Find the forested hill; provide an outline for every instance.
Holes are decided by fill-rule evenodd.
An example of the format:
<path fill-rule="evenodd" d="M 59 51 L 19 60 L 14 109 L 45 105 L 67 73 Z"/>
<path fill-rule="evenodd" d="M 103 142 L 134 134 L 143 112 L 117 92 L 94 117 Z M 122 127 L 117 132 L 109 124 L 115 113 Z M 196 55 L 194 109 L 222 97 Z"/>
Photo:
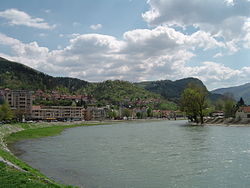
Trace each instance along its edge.
<path fill-rule="evenodd" d="M 131 83 L 127 81 L 118 80 L 110 81 L 112 80 L 108 80 L 103 82 L 98 83 L 94 83 L 90 86 L 82 89 L 83 93 L 88 93 L 93 95 L 95 99 L 99 101 L 99 102 L 104 101 L 110 101 L 111 104 L 116 104 L 117 106 L 120 102 L 125 103 L 130 102 L 134 102 L 140 100 L 157 99 L 161 99 L 162 97 L 152 92 L 150 92 Z"/>
<path fill-rule="evenodd" d="M 20 89 L 35 90 L 39 89 L 48 92 L 54 90 L 61 92 L 59 93 L 81 94 L 85 94 L 93 96 L 100 104 L 117 104 L 121 103 L 123 104 L 131 102 L 135 102 L 146 101 L 154 99 L 159 99 L 161 103 L 169 104 L 171 107 L 174 104 L 169 103 L 165 100 L 159 95 L 146 90 L 137 86 L 131 82 L 118 80 L 110 81 L 110 80 L 98 83 L 92 83 L 84 81 L 79 79 L 73 78 L 57 77 L 53 77 L 38 71 L 19 63 L 9 61 L 0 57 L 0 88 Z"/>
<path fill-rule="evenodd" d="M 134 84 L 126 81 L 121 81 L 117 80 L 113 81 L 106 81 L 99 83 L 92 83 L 78 79 L 74 78 L 60 77 L 53 77 L 38 71 L 22 64 L 6 60 L 7 59 L 0 58 L 0 88 L 20 89 L 35 90 L 40 89 L 44 91 L 50 91 L 55 90 L 66 93 L 83 94 L 93 95 L 92 96 L 99 101 L 106 101 L 112 103 L 117 103 L 121 100 L 132 100 L 136 99 L 161 98 L 161 96 L 166 99 L 177 103 L 179 99 L 183 90 L 187 87 L 189 83 L 194 83 L 203 87 L 205 87 L 203 83 L 199 80 L 194 78 L 189 78 L 173 81 L 168 80 L 147 82 L 135 83 Z M 213 100 L 218 98 L 215 94 Z"/>
<path fill-rule="evenodd" d="M 67 89 L 71 91 L 76 91 L 83 87 L 88 85 L 89 83 L 80 79 L 63 77 L 53 77 L 38 71 L 22 64 L 6 60 L 7 59 L 0 58 L 0 87 L 2 88 L 19 89 L 38 90 L 36 89 L 47 90 L 53 90 L 57 88 L 62 88 Z"/>
<path fill-rule="evenodd" d="M 153 92 L 159 94 L 164 97 L 164 98 L 178 103 L 179 100 L 184 89 L 191 83 L 197 85 L 206 89 L 207 90 L 206 86 L 204 85 L 202 81 L 196 78 L 189 77 L 191 78 L 186 78 L 174 81 L 168 80 L 153 81 L 136 83 L 136 85 L 141 87 L 151 92 Z M 216 101 L 217 99 L 221 97 L 221 95 L 217 94 L 213 94 L 209 92 L 209 97 L 212 101 Z"/>

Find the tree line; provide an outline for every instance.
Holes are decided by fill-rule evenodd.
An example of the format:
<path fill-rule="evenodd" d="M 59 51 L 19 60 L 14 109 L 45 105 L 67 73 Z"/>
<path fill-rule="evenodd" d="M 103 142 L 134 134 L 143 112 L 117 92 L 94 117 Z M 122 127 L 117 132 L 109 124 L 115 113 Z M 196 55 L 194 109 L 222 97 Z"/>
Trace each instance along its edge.
<path fill-rule="evenodd" d="M 198 124 L 203 124 L 204 122 L 204 117 L 211 114 L 212 112 L 217 111 L 222 111 L 224 112 L 224 116 L 225 118 L 234 117 L 236 112 L 240 106 L 245 106 L 244 100 L 242 98 L 236 103 L 232 94 L 228 93 L 224 94 L 224 96 L 215 102 L 213 104 L 208 98 L 208 91 L 203 87 L 193 84 L 189 84 L 189 85 L 182 93 L 180 101 L 180 107 L 181 111 L 185 112 L 189 120 Z"/>

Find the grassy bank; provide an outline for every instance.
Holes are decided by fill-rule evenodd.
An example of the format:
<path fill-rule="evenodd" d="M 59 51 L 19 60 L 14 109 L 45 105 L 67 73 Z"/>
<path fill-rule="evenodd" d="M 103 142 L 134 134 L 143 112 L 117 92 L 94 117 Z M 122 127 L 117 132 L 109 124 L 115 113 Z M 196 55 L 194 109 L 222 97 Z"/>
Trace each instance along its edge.
<path fill-rule="evenodd" d="M 22 123 L 18 124 L 12 124 L 4 125 L 0 126 L 0 188 L 23 187 L 69 187 L 73 186 L 67 186 L 58 184 L 55 182 L 49 179 L 37 170 L 31 167 L 19 159 L 10 152 L 7 146 L 21 140 L 39 138 L 49 136 L 53 136 L 61 133 L 64 129 L 82 126 L 86 126 L 97 125 L 97 123 L 73 124 L 68 125 L 60 123 L 53 124 L 51 123 L 39 123 L 25 124 Z"/>
<path fill-rule="evenodd" d="M 70 186 L 63 186 L 47 180 L 38 176 L 28 172 L 24 172 L 17 170 L 2 162 L 0 162 L 0 187 L 3 188 L 16 188 L 20 187 L 35 188 L 49 188 L 72 187 Z"/>
<path fill-rule="evenodd" d="M 65 125 L 57 126 L 45 127 L 33 129 L 27 129 L 19 132 L 13 133 L 11 134 L 6 137 L 6 141 L 7 145 L 9 145 L 21 140 L 30 139 L 40 138 L 42 137 L 53 136 L 61 133 L 64 129 L 69 128 L 71 128 L 80 126 L 84 126 L 97 125 L 95 124 L 82 124 L 78 125 Z"/>

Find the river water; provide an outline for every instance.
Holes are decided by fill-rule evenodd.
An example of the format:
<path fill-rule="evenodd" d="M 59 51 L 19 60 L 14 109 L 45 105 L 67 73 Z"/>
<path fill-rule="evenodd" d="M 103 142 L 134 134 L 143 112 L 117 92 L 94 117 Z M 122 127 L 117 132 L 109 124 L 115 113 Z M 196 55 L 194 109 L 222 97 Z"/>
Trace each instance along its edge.
<path fill-rule="evenodd" d="M 213 126 L 197 127 L 185 126 L 186 121 L 160 121 L 158 122 L 139 122 L 74 128 L 66 130 L 57 136 L 19 142 L 14 146 L 24 151 L 19 157 L 23 160 L 49 177 L 60 183 L 75 185 L 88 188 L 201 188 L 250 188 L 250 127 L 225 127 Z"/>

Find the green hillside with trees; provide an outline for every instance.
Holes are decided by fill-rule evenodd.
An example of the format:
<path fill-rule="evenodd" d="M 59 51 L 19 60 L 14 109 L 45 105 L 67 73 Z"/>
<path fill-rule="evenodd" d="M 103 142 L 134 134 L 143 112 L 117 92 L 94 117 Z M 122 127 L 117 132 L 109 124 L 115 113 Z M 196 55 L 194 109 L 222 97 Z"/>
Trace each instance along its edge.
<path fill-rule="evenodd" d="M 78 91 L 78 92 L 83 93 L 87 93 L 85 94 L 92 95 L 97 101 L 97 102 L 100 106 L 105 105 L 112 104 L 117 106 L 122 105 L 128 107 L 141 107 L 146 105 L 151 107 L 154 108 L 164 109 L 168 107 L 170 109 L 175 109 L 177 108 L 175 103 L 171 102 L 168 101 L 159 95 L 148 91 L 135 85 L 130 82 L 126 81 L 118 80 L 110 81 L 112 80 L 108 80 L 103 82 L 98 83 L 94 83 Z"/>
<path fill-rule="evenodd" d="M 134 101 L 140 99 L 156 98 L 160 98 L 160 96 L 151 92 L 148 91 L 142 88 L 140 88 L 131 83 L 127 81 L 116 80 L 112 81 L 108 80 L 100 83 L 94 83 L 90 86 L 82 89 L 82 91 L 88 94 L 92 94 L 95 99 L 102 102 L 109 101 L 111 101 L 113 105 L 114 104 L 118 104 L 122 101 Z"/>
<path fill-rule="evenodd" d="M 199 79 L 193 78 L 188 78 L 175 81 L 166 80 L 146 82 L 134 83 L 126 81 L 116 80 L 112 81 L 110 80 L 98 83 L 92 83 L 75 78 L 59 77 L 54 77 L 43 73 L 22 64 L 15 62 L 9 61 L 3 58 L 0 58 L 0 88 L 35 90 L 43 90 L 44 92 L 57 91 L 62 94 L 84 94 L 92 96 L 96 99 L 99 106 L 108 104 L 129 106 L 132 104 L 137 104 L 142 106 L 146 104 L 154 106 L 157 105 L 159 109 L 176 109 L 176 104 L 178 104 L 181 94 L 190 83 L 197 85 L 207 90 L 204 84 Z M 215 95 L 209 94 L 210 98 L 213 101 L 217 100 L 221 95 Z M 152 99 L 160 99 L 157 101 Z"/>
<path fill-rule="evenodd" d="M 118 105 L 122 104 L 123 105 L 128 106 L 132 103 L 134 104 L 137 102 L 146 103 L 151 99 L 160 99 L 157 102 L 153 101 L 154 105 L 159 105 L 163 108 L 169 107 L 175 109 L 176 109 L 176 105 L 173 103 L 163 99 L 160 95 L 154 93 L 137 86 L 131 82 L 125 81 L 116 80 L 112 81 L 110 80 L 98 83 L 92 83 L 84 81 L 79 79 L 73 78 L 57 77 L 53 77 L 43 73 L 19 63 L 14 62 L 6 60 L 7 59 L 0 58 L 0 88 L 36 90 L 40 89 L 46 92 L 54 90 L 64 94 L 84 94 L 92 96 L 96 100 L 98 105 L 108 105 L 106 104 Z"/>
<path fill-rule="evenodd" d="M 146 82 L 136 83 L 136 85 L 149 91 L 152 92 L 156 93 L 160 95 L 166 99 L 172 101 L 176 103 L 179 103 L 179 101 L 183 92 L 188 86 L 190 84 L 196 85 L 208 91 L 206 87 L 201 80 L 198 80 L 200 79 L 189 77 L 191 78 L 186 78 L 174 81 L 168 80 L 152 81 Z M 208 93 L 208 98 L 212 101 L 216 101 L 220 98 L 223 96 L 219 94 L 213 94 L 209 92 Z"/>
<path fill-rule="evenodd" d="M 53 90 L 60 89 L 66 91 L 76 91 L 81 88 L 88 85 L 89 83 L 85 81 L 79 79 L 73 78 L 57 77 L 53 77 L 38 71 L 22 64 L 6 60 L 7 59 L 0 58 L 0 88 L 20 89 L 35 90 L 39 89 L 44 90 Z"/>

